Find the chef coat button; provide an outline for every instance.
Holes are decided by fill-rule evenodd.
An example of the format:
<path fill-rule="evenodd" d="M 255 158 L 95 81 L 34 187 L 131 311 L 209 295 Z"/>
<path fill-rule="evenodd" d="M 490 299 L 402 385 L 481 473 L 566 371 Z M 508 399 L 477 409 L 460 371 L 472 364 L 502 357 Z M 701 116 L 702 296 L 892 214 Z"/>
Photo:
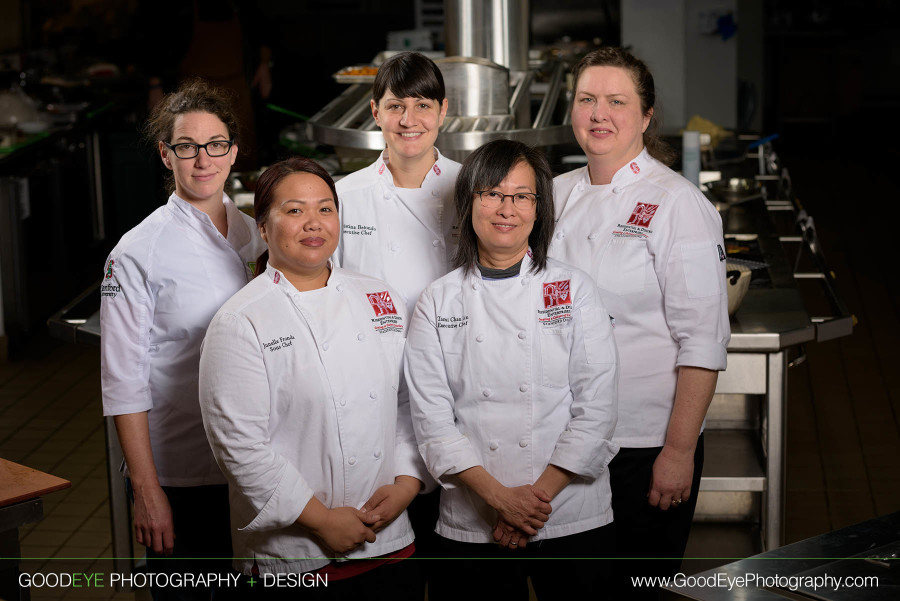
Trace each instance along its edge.
<path fill-rule="evenodd" d="M 484 389 L 482 394 L 483 394 L 484 397 L 489 397 L 493 394 L 492 393 L 490 389 Z"/>
<path fill-rule="evenodd" d="M 561 231 L 556 233 L 556 238 L 560 240 L 565 238 L 565 233 Z"/>
<path fill-rule="evenodd" d="M 342 398 L 339 402 L 342 407 L 346 405 L 346 400 Z"/>
<path fill-rule="evenodd" d="M 523 286 L 527 286 L 530 282 L 530 279 L 526 277 L 524 277 L 520 280 L 520 284 Z"/>
<path fill-rule="evenodd" d="M 517 334 L 517 335 L 520 340 L 524 340 L 526 337 L 526 332 L 524 331 L 519 331 Z"/>
<path fill-rule="evenodd" d="M 355 457 L 350 457 L 348 460 L 349 465 L 351 465 L 351 466 L 356 464 L 357 460 Z"/>
<path fill-rule="evenodd" d="M 399 246 L 397 243 L 393 242 L 390 245 L 390 250 L 394 252 L 396 252 L 399 250 Z"/>
<path fill-rule="evenodd" d="M 431 192 L 431 194 L 432 196 L 437 197 L 440 195 L 439 191 L 435 189 L 434 188 Z"/>
<path fill-rule="evenodd" d="M 590 234 L 589 233 L 588 240 L 595 240 L 599 235 L 599 234 L 595 232 Z"/>
<path fill-rule="evenodd" d="M 363 341 L 366 339 L 366 335 L 363 333 L 359 333 L 357 337 L 357 338 L 359 341 Z"/>
<path fill-rule="evenodd" d="M 476 336 L 476 341 L 480 343 L 484 341 L 484 336 L 479 334 L 479 335 Z"/>
<path fill-rule="evenodd" d="M 518 444 L 522 448 L 526 448 L 528 445 L 529 444 L 528 440 L 524 439 L 521 439 Z"/>
<path fill-rule="evenodd" d="M 524 392 L 523 393 L 528 391 L 528 386 L 525 384 L 521 384 L 519 388 L 520 392 Z"/>
<path fill-rule="evenodd" d="M 491 441 L 489 444 L 489 448 L 493 451 L 498 449 L 499 448 L 499 444 L 495 441 Z"/>
<path fill-rule="evenodd" d="M 612 191 L 613 191 L 613 193 L 617 194 L 621 191 L 621 187 L 617 186 L 618 187 L 614 187 Z"/>
<path fill-rule="evenodd" d="M 329 344 L 326 342 L 324 342 L 321 347 L 323 351 L 327 351 L 329 348 Z"/>
<path fill-rule="evenodd" d="M 433 240 L 432 243 L 433 246 L 436 247 L 440 246 L 440 241 L 438 240 Z"/>
<path fill-rule="evenodd" d="M 382 453 L 382 451 L 380 450 L 376 450 L 374 453 L 374 457 L 377 459 L 381 457 Z"/>
<path fill-rule="evenodd" d="M 373 391 L 370 391 L 369 395 L 371 399 L 377 399 L 378 395 L 377 391 L 375 390 L 371 390 Z"/>
<path fill-rule="evenodd" d="M 480 284 L 478 282 L 474 282 L 472 285 L 473 290 L 477 290 L 480 288 Z"/>
<path fill-rule="evenodd" d="M 342 292 L 343 288 L 343 286 L 342 284 L 338 284 L 336 287 L 336 291 L 338 292 Z"/>

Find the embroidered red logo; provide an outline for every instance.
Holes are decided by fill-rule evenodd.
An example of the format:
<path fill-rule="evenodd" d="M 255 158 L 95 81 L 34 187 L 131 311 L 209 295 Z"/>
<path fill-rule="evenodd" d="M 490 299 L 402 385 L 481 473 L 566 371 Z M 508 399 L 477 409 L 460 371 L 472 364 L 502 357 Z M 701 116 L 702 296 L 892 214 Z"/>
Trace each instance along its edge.
<path fill-rule="evenodd" d="M 631 162 L 630 167 L 633 173 L 637 174 L 640 172 L 640 168 L 636 162 Z"/>
<path fill-rule="evenodd" d="M 111 279 L 113 276 L 114 260 L 110 259 L 107 266 L 107 270 L 105 275 L 105 279 Z"/>
<path fill-rule="evenodd" d="M 379 166 L 378 174 L 381 175 L 382 175 L 385 168 L 385 164 L 381 164 L 380 168 Z"/>
<path fill-rule="evenodd" d="M 375 313 L 376 317 L 379 317 L 388 314 L 397 314 L 396 308 L 388 292 L 386 290 L 381 292 L 373 293 L 369 293 L 366 295 Z"/>
<path fill-rule="evenodd" d="M 648 227 L 657 210 L 659 205 L 648 204 L 644 203 L 637 203 L 633 212 L 627 223 L 644 227 Z"/>
<path fill-rule="evenodd" d="M 280 273 L 276 271 L 273 278 L 273 283 L 278 284 L 280 280 Z"/>
<path fill-rule="evenodd" d="M 438 167 L 437 164 L 433 165 L 433 171 L 439 176 L 441 175 L 441 171 L 439 167 Z"/>
<path fill-rule="evenodd" d="M 562 305 L 571 305 L 570 284 L 570 280 L 551 282 L 543 284 L 543 296 L 545 308 Z"/>

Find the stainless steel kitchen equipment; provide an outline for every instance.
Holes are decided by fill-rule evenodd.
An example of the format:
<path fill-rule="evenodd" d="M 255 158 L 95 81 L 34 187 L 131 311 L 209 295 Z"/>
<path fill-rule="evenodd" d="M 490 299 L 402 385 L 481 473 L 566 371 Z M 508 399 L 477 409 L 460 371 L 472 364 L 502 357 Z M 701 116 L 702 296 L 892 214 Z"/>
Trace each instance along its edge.
<path fill-rule="evenodd" d="M 516 139 L 530 145 L 549 146 L 574 141 L 566 108 L 565 65 L 560 61 L 550 61 L 530 67 L 528 61 L 528 27 L 529 9 L 527 1 L 493 0 L 481 2 L 469 0 L 446 0 L 445 5 L 445 31 L 448 58 L 436 60 L 445 80 L 449 104 L 447 115 L 436 144 L 444 154 L 459 161 L 476 148 L 493 139 Z M 370 83 L 354 83 L 305 123 L 305 135 L 319 143 L 344 148 L 382 150 L 385 142 L 370 112 L 371 87 Z M 380 64 L 387 56 L 382 52 L 372 63 Z M 537 111 L 532 115 L 532 105 L 539 102 Z M 504 89 L 502 80 L 507 73 L 509 77 Z"/>

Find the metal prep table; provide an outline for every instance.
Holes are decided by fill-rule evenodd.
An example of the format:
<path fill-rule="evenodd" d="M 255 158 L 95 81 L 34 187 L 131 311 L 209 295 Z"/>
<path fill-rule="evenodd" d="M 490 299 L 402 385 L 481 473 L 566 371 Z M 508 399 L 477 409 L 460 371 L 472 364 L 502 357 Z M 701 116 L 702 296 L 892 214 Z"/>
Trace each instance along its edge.
<path fill-rule="evenodd" d="M 816 599 L 822 601 L 878 601 L 900 598 L 900 511 L 792 544 L 700 573 L 665 589 L 699 601 L 723 601 L 737 599 L 749 601 L 772 601 Z M 753 581 L 729 588 L 728 579 L 748 578 Z M 877 578 L 877 584 L 871 580 L 865 582 L 862 578 Z M 848 585 L 848 577 L 853 579 L 853 586 Z M 835 584 L 839 578 L 843 586 Z"/>
<path fill-rule="evenodd" d="M 728 368 L 719 375 L 716 392 L 705 423 L 706 457 L 695 521 L 759 523 L 759 537 L 755 549 L 770 550 L 783 545 L 784 520 L 785 415 L 789 367 L 804 361 L 803 343 L 826 340 L 852 334 L 853 318 L 836 295 L 832 274 L 825 264 L 811 220 L 791 195 L 789 175 L 785 169 L 781 174 L 755 176 L 762 186 L 761 195 L 737 204 L 719 203 L 727 243 L 729 239 L 752 238 L 765 264 L 769 281 L 763 287 L 751 287 L 731 321 L 732 336 L 728 348 Z M 834 315 L 825 317 L 809 316 L 797 285 L 800 280 L 815 280 L 821 283 Z M 747 155 L 756 164 L 757 153 Z"/>

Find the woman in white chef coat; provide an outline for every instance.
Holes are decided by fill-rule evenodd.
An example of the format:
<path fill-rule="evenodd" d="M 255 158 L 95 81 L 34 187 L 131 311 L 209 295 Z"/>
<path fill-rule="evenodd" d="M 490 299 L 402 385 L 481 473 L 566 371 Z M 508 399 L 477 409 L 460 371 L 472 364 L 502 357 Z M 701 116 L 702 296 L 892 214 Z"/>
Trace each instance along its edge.
<path fill-rule="evenodd" d="M 253 264 L 265 247 L 252 220 L 237 209 L 223 189 L 237 152 L 237 122 L 226 94 L 198 79 L 183 85 L 156 106 L 146 129 L 163 163 L 172 173 L 175 188 L 167 203 L 122 237 L 108 258 L 101 290 L 101 376 L 104 414 L 114 416 L 134 497 L 134 524 L 137 541 L 147 547 L 149 571 L 171 573 L 229 571 L 231 551 L 226 480 L 215 463 L 203 430 L 198 399 L 198 373 L 201 341 L 217 308 L 251 279 Z M 154 599 L 210 599 L 209 589 L 152 589 Z M 167 554 L 180 558 L 224 558 L 217 563 L 157 559 Z"/>
<path fill-rule="evenodd" d="M 402 52 L 388 59 L 380 66 L 374 82 L 370 104 L 373 118 L 382 131 L 387 147 L 373 164 L 340 180 L 336 186 L 341 198 L 342 235 L 336 258 L 341 266 L 388 282 L 399 291 L 398 301 L 406 306 L 410 314 L 426 285 L 449 272 L 458 234 L 456 213 L 453 204 L 453 190 L 460 165 L 442 155 L 434 145 L 448 107 L 443 78 L 437 64 L 420 53 Z M 434 528 L 440 491 L 416 498 L 409 510 L 416 533 L 417 548 L 424 557 L 436 555 Z"/>
<path fill-rule="evenodd" d="M 551 172 L 543 154 L 516 141 L 499 140 L 483 145 L 464 161 L 455 192 L 461 231 L 454 271 L 428 286 L 417 304 L 410 326 L 405 364 L 413 419 L 420 451 L 430 472 L 443 486 L 437 530 L 447 557 L 523 559 L 519 561 L 470 560 L 452 564 L 434 590 L 437 599 L 457 599 L 476 594 L 479 598 L 528 599 L 528 575 L 540 600 L 586 598 L 601 594 L 606 561 L 561 561 L 557 558 L 608 557 L 613 543 L 608 464 L 617 451 L 611 440 L 616 418 L 616 350 L 610 321 L 592 279 L 580 270 L 546 257 L 554 227 Z"/>
<path fill-rule="evenodd" d="M 260 275 L 223 305 L 212 321 L 204 342 L 200 365 L 200 397 L 204 423 L 215 456 L 230 485 L 235 567 L 245 574 L 316 573 L 328 576 L 328 588 L 317 592 L 325 598 L 392 599 L 422 599 L 423 589 L 415 562 L 401 561 L 413 554 L 413 533 L 404 509 L 421 488 L 425 470 L 417 451 L 405 394 L 398 407 L 398 386 L 407 325 L 405 307 L 396 301 L 398 293 L 382 281 L 332 266 L 331 261 L 340 233 L 337 195 L 329 173 L 309 159 L 294 158 L 272 165 L 259 179 L 255 201 L 255 213 L 260 233 L 269 246 L 269 255 Z M 330 559 L 379 558 L 371 561 L 332 563 Z M 281 589 L 290 598 L 297 597 L 295 589 Z"/>
<path fill-rule="evenodd" d="M 610 466 L 618 557 L 666 558 L 670 560 L 621 562 L 621 598 L 657 598 L 655 588 L 630 589 L 630 575 L 673 575 L 680 566 L 696 502 L 703 461 L 702 423 L 715 389 L 718 371 L 726 366 L 726 346 L 730 337 L 725 286 L 725 260 L 722 225 L 717 211 L 695 186 L 665 166 L 671 154 L 656 136 L 654 80 L 644 63 L 620 48 L 602 48 L 588 54 L 574 69 L 573 131 L 587 158 L 588 166 L 555 178 L 557 230 L 549 253 L 586 270 L 597 281 L 603 301 L 615 320 L 620 362 L 618 421 L 614 441 L 623 447 Z"/>

